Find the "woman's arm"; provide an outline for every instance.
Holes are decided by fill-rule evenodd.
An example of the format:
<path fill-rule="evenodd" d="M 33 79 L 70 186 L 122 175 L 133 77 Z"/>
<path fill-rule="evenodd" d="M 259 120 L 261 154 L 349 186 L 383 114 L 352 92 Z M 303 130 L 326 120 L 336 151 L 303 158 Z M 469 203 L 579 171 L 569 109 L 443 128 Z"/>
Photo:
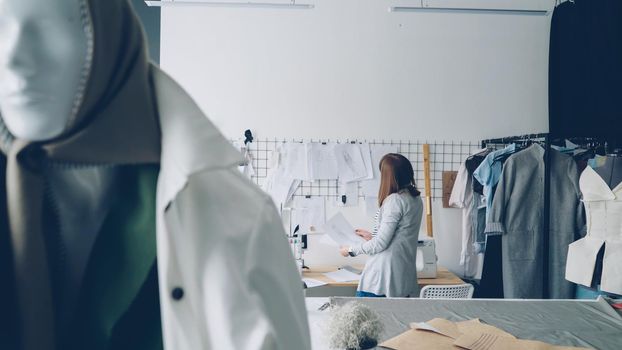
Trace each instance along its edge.
<path fill-rule="evenodd" d="M 377 254 L 383 251 L 388 247 L 394 236 L 397 226 L 403 215 L 403 207 L 402 202 L 398 194 L 394 194 L 389 196 L 388 196 L 383 204 L 382 215 L 377 235 L 370 240 L 358 246 L 351 247 L 351 250 L 354 255 L 364 254 L 371 255 Z"/>

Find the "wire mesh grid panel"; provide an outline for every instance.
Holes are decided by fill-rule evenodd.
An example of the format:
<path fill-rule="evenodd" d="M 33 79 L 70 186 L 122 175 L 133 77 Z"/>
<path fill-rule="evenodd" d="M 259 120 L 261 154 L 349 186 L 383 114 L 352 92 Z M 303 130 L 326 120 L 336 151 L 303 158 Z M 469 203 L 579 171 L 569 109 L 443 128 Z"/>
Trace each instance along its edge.
<path fill-rule="evenodd" d="M 415 180 L 420 190 L 424 191 L 424 165 L 423 144 L 430 144 L 430 163 L 432 198 L 442 198 L 442 172 L 447 171 L 457 171 L 461 163 L 471 154 L 479 148 L 479 142 L 473 141 L 404 141 L 382 140 L 330 140 L 274 139 L 257 139 L 247 146 L 252 158 L 252 163 L 255 173 L 251 178 L 257 185 L 262 186 L 270 171 L 273 153 L 280 144 L 291 142 L 301 143 L 305 142 L 346 143 L 352 142 L 357 143 L 367 143 L 371 146 L 378 145 L 384 145 L 395 146 L 395 151 L 405 156 L 411 161 L 415 175 Z M 318 180 L 314 181 L 302 181 L 294 196 L 309 196 L 338 197 L 340 193 L 339 181 L 335 180 Z M 360 187 L 358 192 L 361 197 Z"/>

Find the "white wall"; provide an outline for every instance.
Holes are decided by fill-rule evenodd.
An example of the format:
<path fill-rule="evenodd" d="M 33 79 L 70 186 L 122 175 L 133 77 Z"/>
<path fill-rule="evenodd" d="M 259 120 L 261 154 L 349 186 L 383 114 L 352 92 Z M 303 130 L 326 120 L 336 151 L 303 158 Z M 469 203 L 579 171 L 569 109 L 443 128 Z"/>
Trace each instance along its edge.
<path fill-rule="evenodd" d="M 550 16 L 435 12 L 417 13 L 388 13 L 389 5 L 409 3 L 405 0 L 308 0 L 317 6 L 311 10 L 255 9 L 201 7 L 167 7 L 162 10 L 161 65 L 185 87 L 229 138 L 238 138 L 245 129 L 251 128 L 257 137 L 390 139 L 469 140 L 546 131 L 548 127 L 548 51 Z M 435 203 L 435 222 L 440 262 L 458 273 L 460 214 L 456 209 L 440 209 L 440 203 Z M 346 211 L 355 226 L 369 227 L 369 220 L 360 208 Z M 327 259 L 327 253 L 318 251 L 307 254 L 311 260 Z"/>

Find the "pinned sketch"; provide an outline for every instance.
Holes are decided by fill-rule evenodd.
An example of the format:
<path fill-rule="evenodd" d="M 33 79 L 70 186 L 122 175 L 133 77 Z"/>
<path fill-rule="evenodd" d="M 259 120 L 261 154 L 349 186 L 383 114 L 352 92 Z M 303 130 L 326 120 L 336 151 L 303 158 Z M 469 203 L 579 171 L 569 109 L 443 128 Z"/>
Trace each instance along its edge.
<path fill-rule="evenodd" d="M 363 179 L 367 177 L 367 171 L 360 147 L 358 144 L 338 144 L 334 146 L 335 154 L 336 155 L 339 173 L 339 182 L 345 183 Z"/>
<path fill-rule="evenodd" d="M 367 176 L 363 179 L 361 180 L 370 180 L 374 178 L 374 166 L 371 155 L 371 149 L 370 144 L 366 143 L 363 143 L 359 145 L 365 166 L 367 172 Z"/>
<path fill-rule="evenodd" d="M 351 225 L 341 213 L 337 213 L 328 221 L 326 223 L 324 227 L 324 232 L 332 238 L 336 242 L 341 246 L 354 246 L 359 245 L 362 243 L 366 243 L 364 239 L 356 235 L 354 229 Z"/>
<path fill-rule="evenodd" d="M 293 196 L 300 184 L 300 180 L 294 179 L 285 175 L 280 168 L 270 170 L 263 184 L 262 189 L 270 195 L 277 208 L 280 208 L 286 205 Z"/>
<path fill-rule="evenodd" d="M 339 175 L 337 160 L 334 148 L 336 144 L 328 143 L 308 143 L 306 145 L 307 167 L 308 173 L 307 179 L 311 181 L 316 180 L 336 180 Z"/>
<path fill-rule="evenodd" d="M 278 168 L 281 169 L 283 173 L 283 177 L 300 180 L 308 180 L 307 162 L 306 149 L 306 145 L 302 143 L 285 143 L 280 146 L 280 158 Z"/>
<path fill-rule="evenodd" d="M 293 201 L 292 222 L 292 226 L 299 225 L 300 231 L 304 234 L 313 233 L 318 231 L 318 229 L 324 225 L 326 221 L 325 206 L 325 198 L 318 196 L 314 197 L 298 197 Z"/>
<path fill-rule="evenodd" d="M 373 169 L 374 175 L 372 180 L 361 181 L 362 196 L 377 196 L 378 194 L 380 183 L 380 172 L 379 165 L 380 161 L 385 154 L 392 153 L 396 153 L 398 149 L 397 145 L 370 145 L 371 153 L 371 160 L 373 165 Z"/>

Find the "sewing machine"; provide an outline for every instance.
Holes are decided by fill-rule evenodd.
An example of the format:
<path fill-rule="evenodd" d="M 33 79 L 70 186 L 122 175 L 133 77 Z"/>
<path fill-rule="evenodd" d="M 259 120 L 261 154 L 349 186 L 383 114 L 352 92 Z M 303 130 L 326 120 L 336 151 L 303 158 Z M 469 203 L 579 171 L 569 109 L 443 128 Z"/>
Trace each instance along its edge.
<path fill-rule="evenodd" d="M 416 262 L 417 270 L 417 278 L 436 278 L 437 274 L 437 257 L 435 251 L 435 244 L 434 240 L 430 239 L 423 240 L 419 240 L 418 242 Z"/>

